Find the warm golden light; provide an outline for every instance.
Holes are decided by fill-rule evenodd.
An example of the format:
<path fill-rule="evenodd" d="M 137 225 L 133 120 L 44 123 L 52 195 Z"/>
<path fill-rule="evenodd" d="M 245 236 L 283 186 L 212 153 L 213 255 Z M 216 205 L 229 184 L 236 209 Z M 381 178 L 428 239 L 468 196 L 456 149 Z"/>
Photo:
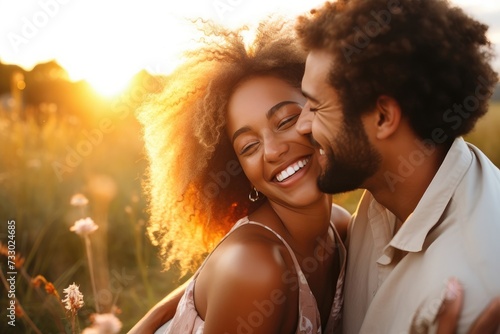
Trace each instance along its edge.
<path fill-rule="evenodd" d="M 93 89 L 101 96 L 110 98 L 118 95 L 124 91 L 129 85 L 132 77 L 135 73 L 132 71 L 128 71 L 117 68 L 89 67 L 85 68 L 68 66 L 67 70 L 69 75 L 70 79 L 74 81 L 81 80 L 88 82 Z"/>
<path fill-rule="evenodd" d="M 143 69 L 153 74 L 168 74 L 175 65 L 182 62 L 178 54 L 190 47 L 190 43 L 197 38 L 191 19 L 201 17 L 234 28 L 257 23 L 271 13 L 277 13 L 290 16 L 292 20 L 296 16 L 322 4 L 325 0 L 302 0 L 296 1 L 276 0 L 272 1 L 264 0 L 247 1 L 237 0 L 214 0 L 208 1 L 188 0 L 174 2 L 150 0 L 144 1 L 127 1 L 111 0 L 105 1 L 91 0 L 80 2 L 57 0 L 26 0 L 22 1 L 10 1 L 8 10 L 0 11 L 0 21 L 6 34 L 0 42 L 1 63 L 17 64 L 26 69 L 32 68 L 37 64 L 54 59 L 68 72 L 72 80 L 86 80 L 103 96 L 112 96 L 121 92 L 128 84 L 133 75 Z M 498 13 L 500 6 L 498 0 L 451 0 L 454 4 L 462 6 L 481 20 L 486 19 L 490 27 L 489 35 L 492 42 L 497 44 L 500 40 L 500 31 L 492 13 Z M 245 42 L 254 39 L 250 31 Z M 497 59 L 495 67 L 500 66 Z"/>
<path fill-rule="evenodd" d="M 126 89 L 130 83 L 130 77 L 126 78 L 122 78 L 111 73 L 96 73 L 93 75 L 88 75 L 85 79 L 92 87 L 98 93 L 106 97 L 113 97 L 118 95 Z"/>

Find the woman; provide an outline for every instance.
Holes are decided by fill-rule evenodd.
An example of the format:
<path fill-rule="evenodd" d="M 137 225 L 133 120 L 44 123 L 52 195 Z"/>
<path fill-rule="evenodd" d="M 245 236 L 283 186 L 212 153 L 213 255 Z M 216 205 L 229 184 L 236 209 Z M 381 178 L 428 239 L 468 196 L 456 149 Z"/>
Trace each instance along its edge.
<path fill-rule="evenodd" d="M 205 46 L 191 55 L 190 61 L 172 76 L 162 97 L 146 106 L 138 116 L 145 127 L 146 148 L 150 157 L 149 183 L 151 214 L 150 235 L 164 255 L 166 267 L 178 263 L 184 271 L 191 269 L 222 236 L 232 227 L 196 273 L 181 301 L 167 333 L 223 333 L 243 332 L 276 333 L 304 333 L 335 332 L 339 325 L 345 252 L 339 235 L 330 221 L 345 226 L 351 217 L 346 211 L 331 204 L 331 197 L 320 192 L 315 183 L 320 170 L 316 150 L 307 138 L 299 135 L 294 126 L 305 100 L 299 89 L 304 69 L 305 54 L 295 45 L 291 28 L 279 20 L 260 25 L 252 47 L 246 48 L 239 32 L 232 33 L 213 26 L 205 27 Z"/>

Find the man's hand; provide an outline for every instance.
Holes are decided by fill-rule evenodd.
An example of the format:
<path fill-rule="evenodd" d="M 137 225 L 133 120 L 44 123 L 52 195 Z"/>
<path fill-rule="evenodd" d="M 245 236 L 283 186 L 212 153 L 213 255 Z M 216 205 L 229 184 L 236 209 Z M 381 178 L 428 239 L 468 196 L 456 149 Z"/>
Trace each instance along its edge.
<path fill-rule="evenodd" d="M 463 303 L 463 297 L 464 291 L 457 279 L 453 278 L 449 280 L 447 287 L 446 297 L 441 306 L 437 320 L 438 322 L 438 334 L 451 334 L 456 333 L 456 331 Z M 469 334 L 491 334 L 500 333 L 500 297 L 495 297 L 479 316 L 468 331 Z"/>

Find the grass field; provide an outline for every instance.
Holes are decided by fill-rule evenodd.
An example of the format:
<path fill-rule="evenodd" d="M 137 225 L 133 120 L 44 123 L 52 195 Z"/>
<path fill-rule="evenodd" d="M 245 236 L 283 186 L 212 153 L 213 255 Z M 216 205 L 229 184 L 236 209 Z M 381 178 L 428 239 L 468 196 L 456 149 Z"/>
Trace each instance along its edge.
<path fill-rule="evenodd" d="M 60 296 L 69 284 L 76 282 L 84 295 L 85 305 L 79 313 L 79 326 L 84 329 L 89 323 L 89 315 L 95 311 L 94 298 L 108 311 L 116 311 L 123 324 L 123 332 L 127 331 L 148 309 L 181 281 L 177 272 L 162 272 L 155 249 L 145 236 L 145 224 L 147 217 L 141 183 L 146 165 L 143 156 L 143 145 L 139 126 L 131 114 L 124 118 L 109 113 L 95 116 L 90 120 L 62 116 L 47 106 L 39 106 L 37 112 L 45 115 L 42 123 L 29 112 L 21 118 L 0 108 L 0 219 L 4 227 L 10 220 L 15 220 L 15 252 L 24 258 L 24 263 L 17 269 L 16 296 L 27 314 L 43 333 L 55 333 L 68 326 L 65 315 L 57 301 L 41 287 L 32 286 L 31 279 L 40 274 L 53 283 Z M 482 119 L 468 139 L 479 147 L 499 166 L 500 160 L 500 103 L 495 103 L 487 116 Z M 91 216 L 100 227 L 91 238 L 96 264 L 96 278 L 103 287 L 96 298 L 93 293 L 87 262 L 84 239 L 69 230 L 75 221 L 86 216 Z M 362 191 L 334 196 L 334 201 L 353 212 Z M 82 207 L 71 206 L 70 199 L 79 192 L 89 198 L 89 205 Z M 25 322 L 26 316 L 18 315 L 16 330 L 20 333 L 31 333 Z M 6 320 L 8 301 L 6 294 L 2 293 L 0 300 L 0 317 Z M 7 228 L 1 228 L 0 239 L 5 245 L 8 236 Z M 7 260 L 2 256 L 2 273 L 6 272 Z M 0 323 L 0 333 L 6 333 L 6 321 Z"/>
<path fill-rule="evenodd" d="M 473 132 L 467 136 L 467 140 L 474 144 L 478 147 L 495 163 L 497 167 L 500 167 L 500 102 L 495 102 L 490 105 L 490 109 L 486 115 L 481 119 L 480 119 Z"/>

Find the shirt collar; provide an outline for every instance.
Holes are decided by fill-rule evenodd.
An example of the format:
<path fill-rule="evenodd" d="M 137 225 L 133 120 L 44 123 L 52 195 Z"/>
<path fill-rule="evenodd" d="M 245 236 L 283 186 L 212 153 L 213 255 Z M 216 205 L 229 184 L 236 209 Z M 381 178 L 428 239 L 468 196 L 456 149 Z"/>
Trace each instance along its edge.
<path fill-rule="evenodd" d="M 391 241 L 389 245 L 407 252 L 417 252 L 422 250 L 424 242 L 429 232 L 438 222 L 441 217 L 459 184 L 472 162 L 472 154 L 468 146 L 462 138 L 457 138 L 453 143 L 444 160 L 423 196 L 415 209 L 406 220 Z"/>

